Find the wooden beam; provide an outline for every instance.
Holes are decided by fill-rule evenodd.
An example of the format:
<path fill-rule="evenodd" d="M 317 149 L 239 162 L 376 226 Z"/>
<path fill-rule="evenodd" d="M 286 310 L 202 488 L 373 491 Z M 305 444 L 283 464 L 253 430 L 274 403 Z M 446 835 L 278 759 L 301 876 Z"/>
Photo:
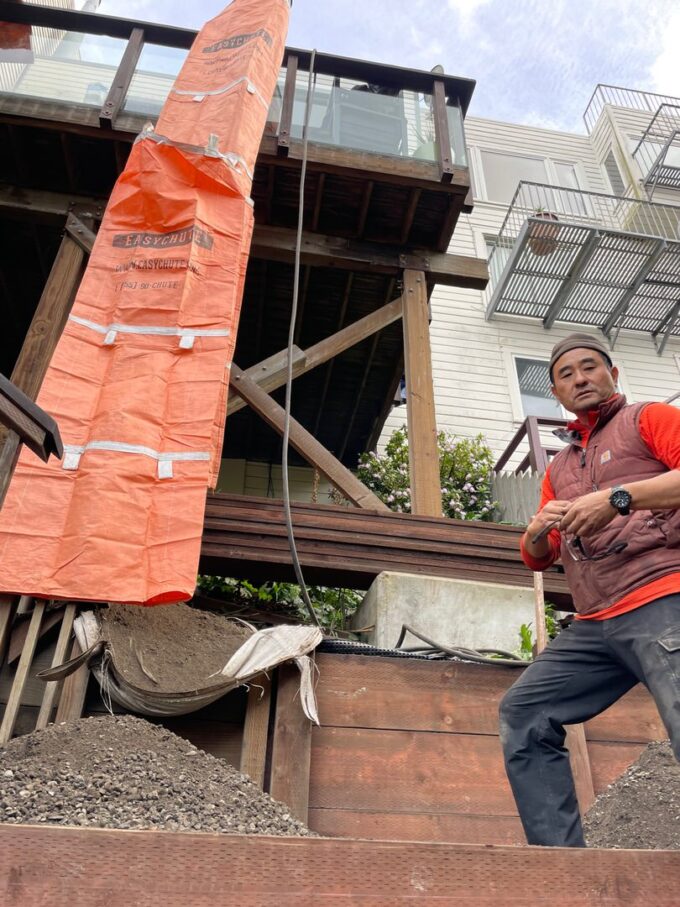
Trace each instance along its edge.
<path fill-rule="evenodd" d="M 89 255 L 92 251 L 96 237 L 95 233 L 79 218 L 74 213 L 69 213 L 65 228 L 67 233 L 80 248 Z"/>
<path fill-rule="evenodd" d="M 311 226 L 311 230 L 315 233 L 318 229 L 319 221 L 321 211 L 326 175 L 324 172 L 319 172 L 318 177 L 313 214 Z"/>
<path fill-rule="evenodd" d="M 29 673 L 39 635 L 46 604 L 45 600 L 35 599 L 27 637 L 17 668 L 0 727 L 0 746 L 6 745 L 12 737 L 20 706 L 23 692 Z"/>
<path fill-rule="evenodd" d="M 372 179 L 366 183 L 357 222 L 357 225 L 355 233 L 357 239 L 361 239 L 364 233 L 371 199 L 375 183 Z"/>
<path fill-rule="evenodd" d="M 13 217 L 18 219 L 51 223 L 61 226 L 69 213 L 77 209 L 82 219 L 87 211 L 93 219 L 100 219 L 106 207 L 106 199 L 80 196 L 44 190 L 27 189 L 8 185 L 0 185 L 0 214 L 4 217 Z"/>
<path fill-rule="evenodd" d="M 4 664 L 5 658 L 8 648 L 12 625 L 16 609 L 17 601 L 16 596 L 2 595 L 0 597 L 0 668 Z"/>
<path fill-rule="evenodd" d="M 334 486 L 349 500 L 359 507 L 377 510 L 388 510 L 386 506 L 303 427 L 292 417 L 290 423 L 290 442 L 292 447 L 312 465 L 325 475 Z M 265 422 L 282 436 L 284 432 L 285 411 L 264 391 L 233 363 L 231 371 L 231 387 L 263 418 Z"/>
<path fill-rule="evenodd" d="M 76 720 L 82 716 L 90 674 L 88 664 L 83 664 L 73 673 L 68 676 L 64 681 L 55 719 L 55 723 Z M 75 658 L 82 653 L 79 643 L 75 639 L 71 651 L 71 658 Z"/>
<path fill-rule="evenodd" d="M 99 115 L 100 127 L 111 130 L 125 99 L 144 45 L 144 32 L 142 28 L 137 27 L 132 29 L 124 52 L 105 101 Z"/>
<path fill-rule="evenodd" d="M 278 134 L 278 147 L 283 154 L 287 154 L 290 141 L 292 125 L 292 120 L 297 82 L 297 68 L 298 60 L 297 55 L 291 54 L 288 59 L 284 87 L 280 120 Z"/>
<path fill-rule="evenodd" d="M 263 674 L 250 681 L 243 734 L 240 767 L 241 772 L 248 775 L 260 788 L 264 787 L 269 724 L 271 701 L 271 683 L 269 678 Z"/>
<path fill-rule="evenodd" d="M 404 277 L 403 308 L 405 369 L 406 379 L 410 478 L 411 489 L 412 513 L 442 517 L 441 488 L 430 347 L 428 302 L 425 275 L 421 272 L 405 270 Z"/>
<path fill-rule="evenodd" d="M 408 239 L 415 216 L 416 211 L 423 190 L 419 188 L 415 188 L 410 191 L 409 201 L 405 212 L 400 239 L 401 245 L 407 245 Z"/>
<path fill-rule="evenodd" d="M 293 378 L 307 372 L 367 338 L 400 318 L 402 314 L 402 299 L 399 297 L 381 308 L 303 351 L 294 345 L 293 356 Z M 285 384 L 287 351 L 283 350 L 244 371 L 245 375 L 253 380 L 268 393 Z M 228 415 L 233 414 L 248 404 L 230 387 Z"/>
<path fill-rule="evenodd" d="M 69 236 L 64 236 L 48 278 L 12 374 L 11 381 L 32 400 L 36 399 L 50 361 L 69 315 L 82 272 L 85 253 Z M 18 457 L 20 438 L 16 432 L 1 432 L 0 438 L 4 442 L 0 451 L 0 478 L 10 476 Z"/>
<path fill-rule="evenodd" d="M 312 431 L 312 433 L 316 438 L 322 419 L 326 414 L 326 401 L 331 382 L 335 361 L 335 357 L 329 359 L 324 378 L 320 399 L 318 404 L 316 417 Z M 344 325 L 354 279 L 354 272 L 349 272 L 347 277 L 338 319 L 336 334 L 340 331 Z"/>
<path fill-rule="evenodd" d="M 273 798 L 286 804 L 295 817 L 306 824 L 308 818 L 309 786 L 311 759 L 311 723 L 302 710 L 299 691 L 300 673 L 295 664 L 287 663 L 279 666 L 272 754 L 270 793 Z"/>
<path fill-rule="evenodd" d="M 65 662 L 68 647 L 71 639 L 76 611 L 76 603 L 68 602 L 64 610 L 60 630 L 52 662 L 52 667 L 57 667 Z M 45 728 L 50 721 L 55 700 L 60 685 L 60 681 L 51 681 L 46 683 L 45 691 L 36 723 L 36 731 Z"/>
<path fill-rule="evenodd" d="M 444 82 L 440 79 L 435 79 L 433 87 L 433 115 L 435 127 L 435 133 L 438 152 L 438 161 L 440 172 L 441 182 L 452 182 L 455 170 L 452 161 L 448 117 L 446 107 L 446 92 Z"/>
<path fill-rule="evenodd" d="M 317 234 L 305 231 L 303 235 L 301 254 L 302 263 L 310 266 L 382 273 L 399 276 L 404 268 L 423 272 L 428 282 L 481 290 L 485 288 L 488 281 L 488 269 L 486 260 L 465 256 L 433 252 L 429 250 L 412 250 L 405 252 L 402 247 L 352 240 L 346 238 Z M 296 247 L 296 231 L 288 228 L 256 225 L 251 250 L 251 257 L 293 263 Z"/>

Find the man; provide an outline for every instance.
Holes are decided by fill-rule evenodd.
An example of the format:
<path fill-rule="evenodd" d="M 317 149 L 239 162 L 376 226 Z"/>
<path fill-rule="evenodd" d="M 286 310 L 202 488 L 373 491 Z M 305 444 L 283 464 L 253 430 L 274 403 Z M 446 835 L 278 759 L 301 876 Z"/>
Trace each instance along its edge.
<path fill-rule="evenodd" d="M 572 334 L 554 346 L 549 367 L 553 394 L 576 418 L 561 436 L 570 443 L 551 462 L 543 482 L 541 502 L 522 539 L 522 557 L 531 570 L 544 570 L 561 557 L 577 613 L 575 620 L 531 664 L 503 698 L 500 710 L 500 729 L 506 768 L 529 845 L 585 846 L 571 770 L 565 745 L 565 725 L 583 722 L 602 712 L 640 681 L 653 695 L 677 757 L 680 761 L 680 409 L 661 403 L 627 405 L 624 397 L 616 392 L 618 372 L 601 340 L 587 334 Z"/>

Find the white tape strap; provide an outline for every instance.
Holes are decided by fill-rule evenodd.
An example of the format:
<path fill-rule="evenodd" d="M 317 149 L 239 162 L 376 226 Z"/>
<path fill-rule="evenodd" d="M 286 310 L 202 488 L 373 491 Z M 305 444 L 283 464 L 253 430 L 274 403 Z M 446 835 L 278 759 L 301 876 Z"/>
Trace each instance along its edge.
<path fill-rule="evenodd" d="M 73 471 L 78 470 L 82 455 L 89 450 L 95 450 L 142 455 L 156 460 L 158 465 L 157 474 L 159 479 L 173 478 L 173 462 L 202 461 L 210 461 L 210 452 L 163 452 L 141 445 L 134 445 L 121 442 L 109 441 L 92 441 L 84 445 L 64 445 L 64 457 L 62 463 L 63 469 Z"/>
<path fill-rule="evenodd" d="M 171 336 L 180 338 L 179 344 L 180 348 L 188 350 L 193 349 L 195 337 L 227 337 L 231 333 L 229 329 L 187 329 L 162 326 L 141 326 L 116 323 L 105 325 L 70 314 L 69 320 L 104 335 L 104 345 L 110 345 L 114 344 L 118 333 L 127 334 Z"/>
<path fill-rule="evenodd" d="M 193 89 L 171 89 L 170 94 L 174 94 L 192 97 L 193 100 L 199 101 L 208 96 L 215 96 L 227 93 L 244 83 L 246 84 L 246 89 L 250 94 L 255 95 L 262 105 L 268 110 L 269 106 L 262 94 L 251 80 L 247 76 L 242 76 L 237 79 L 219 88 L 205 91 Z"/>

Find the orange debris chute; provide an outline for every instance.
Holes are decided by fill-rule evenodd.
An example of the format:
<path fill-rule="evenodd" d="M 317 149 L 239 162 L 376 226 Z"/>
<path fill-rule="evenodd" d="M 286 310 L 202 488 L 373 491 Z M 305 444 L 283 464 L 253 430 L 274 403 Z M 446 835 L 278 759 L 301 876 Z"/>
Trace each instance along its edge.
<path fill-rule="evenodd" d="M 114 189 L 71 314 L 54 355 L 37 402 L 57 420 L 65 447 L 64 461 L 44 464 L 22 454 L 0 518 L 0 590 L 49 598 L 154 604 L 189 599 L 195 588 L 207 488 L 215 485 L 220 463 L 230 366 L 234 348 L 253 224 L 253 207 L 249 196 L 258 149 L 281 64 L 289 13 L 288 0 L 236 0 L 200 31 L 156 124 L 141 134 Z"/>

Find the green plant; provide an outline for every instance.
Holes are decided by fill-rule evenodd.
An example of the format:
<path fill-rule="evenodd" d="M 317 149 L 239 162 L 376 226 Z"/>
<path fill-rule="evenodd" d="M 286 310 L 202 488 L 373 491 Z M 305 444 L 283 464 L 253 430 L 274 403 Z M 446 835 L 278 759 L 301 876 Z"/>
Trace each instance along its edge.
<path fill-rule="evenodd" d="M 534 656 L 534 648 L 535 642 L 531 628 L 533 624 L 522 624 L 519 629 L 520 645 L 516 654 L 524 660 L 531 661 Z M 544 605 L 545 615 L 545 622 L 548 639 L 554 639 L 560 632 L 562 628 L 557 618 L 553 604 L 546 601 Z"/>
<path fill-rule="evenodd" d="M 485 444 L 482 434 L 472 438 L 459 438 L 449 432 L 440 431 L 438 435 L 442 505 L 444 516 L 468 520 L 493 520 L 494 503 L 491 497 L 491 475 L 494 461 L 491 449 Z M 411 491 L 409 481 L 408 435 L 406 425 L 393 432 L 387 443 L 383 455 L 375 452 L 366 453 L 361 456 L 357 473 L 360 480 L 394 511 L 411 512 Z"/>
<path fill-rule="evenodd" d="M 310 623 L 310 617 L 300 593 L 300 588 L 297 584 L 280 582 L 267 582 L 257 587 L 248 581 L 216 576 L 198 575 L 197 589 L 207 595 L 228 600 L 238 605 L 260 608 L 263 612 L 270 611 L 290 617 L 300 623 Z M 308 589 L 311 601 L 323 630 L 332 633 L 344 629 L 364 597 L 362 593 L 351 589 L 317 586 L 310 586 Z"/>

